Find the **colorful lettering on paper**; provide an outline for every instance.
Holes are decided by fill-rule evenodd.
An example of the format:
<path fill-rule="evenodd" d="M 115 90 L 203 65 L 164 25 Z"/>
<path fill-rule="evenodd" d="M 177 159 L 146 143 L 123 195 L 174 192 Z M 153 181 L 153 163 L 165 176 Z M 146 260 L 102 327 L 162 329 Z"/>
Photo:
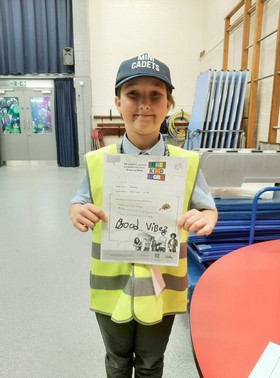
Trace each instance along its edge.
<path fill-rule="evenodd" d="M 161 161 L 159 162 L 149 162 L 148 166 L 149 170 L 147 177 L 149 180 L 164 181 L 165 181 L 165 176 L 166 162 L 161 162 Z"/>

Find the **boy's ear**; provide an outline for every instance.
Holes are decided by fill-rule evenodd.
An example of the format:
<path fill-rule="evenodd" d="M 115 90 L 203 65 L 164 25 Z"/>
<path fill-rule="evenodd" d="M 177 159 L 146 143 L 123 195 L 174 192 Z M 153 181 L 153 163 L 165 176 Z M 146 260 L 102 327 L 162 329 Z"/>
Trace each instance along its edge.
<path fill-rule="evenodd" d="M 115 96 L 115 104 L 118 110 L 119 110 L 121 101 L 119 97 L 117 96 Z"/>
<path fill-rule="evenodd" d="M 167 114 L 169 112 L 172 106 L 171 102 L 169 101 L 167 101 Z"/>

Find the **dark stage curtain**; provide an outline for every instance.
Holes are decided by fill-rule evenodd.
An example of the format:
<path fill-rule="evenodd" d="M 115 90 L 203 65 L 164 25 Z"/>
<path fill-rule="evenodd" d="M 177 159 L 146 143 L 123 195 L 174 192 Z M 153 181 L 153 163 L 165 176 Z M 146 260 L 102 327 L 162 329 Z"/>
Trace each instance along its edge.
<path fill-rule="evenodd" d="M 73 73 L 73 66 L 67 66 L 63 65 L 63 47 L 73 47 L 72 0 L 0 0 L 0 75 L 12 75 L 42 73 Z"/>
<path fill-rule="evenodd" d="M 73 83 L 73 79 L 70 78 L 66 79 L 55 79 L 55 104 L 56 126 L 57 161 L 59 166 L 66 167 L 74 167 L 79 166 L 78 137 L 76 112 L 75 91 Z"/>

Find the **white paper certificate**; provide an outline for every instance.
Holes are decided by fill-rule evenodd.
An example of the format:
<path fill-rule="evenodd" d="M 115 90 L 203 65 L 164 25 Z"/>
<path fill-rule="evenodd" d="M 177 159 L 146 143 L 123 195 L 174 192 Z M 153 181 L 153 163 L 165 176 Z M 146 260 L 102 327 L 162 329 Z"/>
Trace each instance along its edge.
<path fill-rule="evenodd" d="M 108 224 L 102 223 L 101 260 L 106 261 L 131 262 L 146 264 L 177 266 L 179 259 L 180 233 L 177 227 L 177 221 L 182 214 L 183 208 L 188 161 L 186 158 L 177 158 L 166 156 L 127 155 L 123 154 L 105 154 L 104 162 L 103 209 L 108 218 Z"/>

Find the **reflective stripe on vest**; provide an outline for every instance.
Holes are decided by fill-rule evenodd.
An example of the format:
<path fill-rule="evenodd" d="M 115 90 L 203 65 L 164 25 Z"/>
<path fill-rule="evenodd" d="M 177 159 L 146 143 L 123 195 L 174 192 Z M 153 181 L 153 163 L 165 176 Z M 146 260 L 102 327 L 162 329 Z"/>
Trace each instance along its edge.
<path fill-rule="evenodd" d="M 186 248 L 187 232 L 181 232 L 181 238 L 180 255 L 178 267 L 158 266 L 164 279 L 166 286 L 159 297 L 155 297 L 149 265 L 112 262 L 104 262 L 100 261 L 101 223 L 100 221 L 93 230 L 90 287 L 90 305 L 92 310 L 110 315 L 115 322 L 127 322 L 133 318 L 144 324 L 153 324 L 161 321 L 163 315 L 186 312 L 187 298 L 187 269 Z M 98 207 L 102 209 L 103 164 L 105 153 L 117 153 L 117 145 L 111 145 L 86 154 L 86 162 L 92 200 Z M 171 157 L 188 157 L 188 168 L 183 212 L 186 212 L 193 189 L 198 168 L 199 156 L 196 152 L 184 150 L 175 146 L 167 145 Z"/>

